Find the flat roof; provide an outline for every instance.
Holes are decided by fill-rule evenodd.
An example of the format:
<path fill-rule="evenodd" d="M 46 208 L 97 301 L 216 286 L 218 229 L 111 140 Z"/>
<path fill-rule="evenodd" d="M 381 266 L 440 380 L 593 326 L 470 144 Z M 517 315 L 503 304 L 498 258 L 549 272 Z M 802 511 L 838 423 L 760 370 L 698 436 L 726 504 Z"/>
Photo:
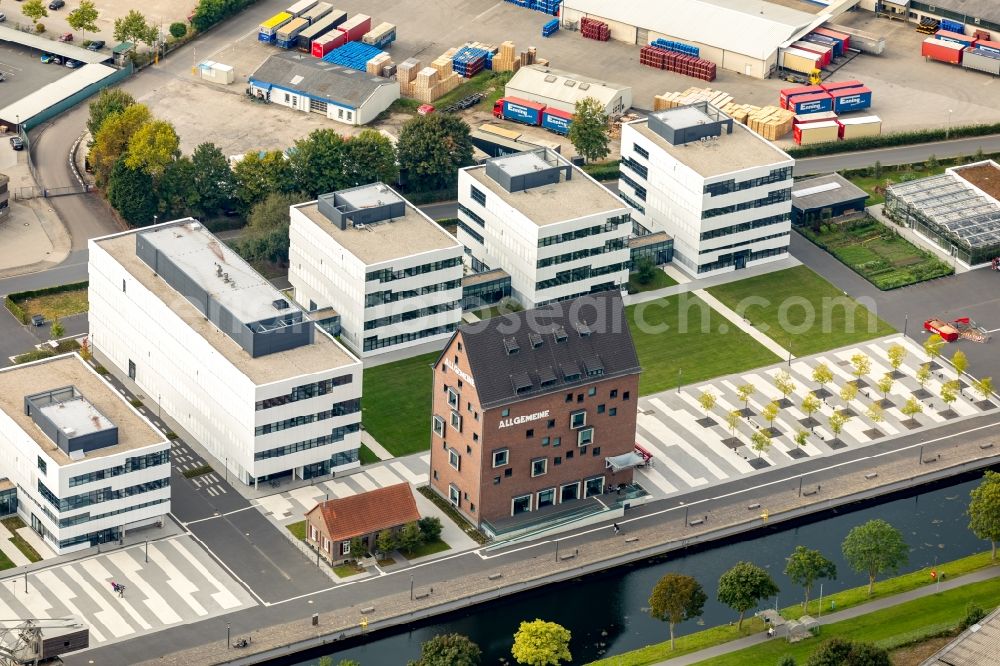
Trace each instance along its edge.
<path fill-rule="evenodd" d="M 506 91 L 524 90 L 531 94 L 539 95 L 571 104 L 591 96 L 606 105 L 623 92 L 631 90 L 630 86 L 598 80 L 587 76 L 539 65 L 530 65 L 520 68 L 506 85 Z"/>
<path fill-rule="evenodd" d="M 101 63 L 112 58 L 105 52 L 88 50 L 70 43 L 61 42 L 35 34 L 0 25 L 0 41 L 16 43 L 42 52 L 46 52 L 65 57 L 85 63 Z"/>
<path fill-rule="evenodd" d="M 468 167 L 464 170 L 477 181 L 540 227 L 570 220 L 596 213 L 622 210 L 627 211 L 626 204 L 605 187 L 586 175 L 583 171 L 552 151 L 545 151 L 550 159 L 555 158 L 561 168 L 571 167 L 572 177 L 568 180 L 561 174 L 558 183 L 533 187 L 514 192 L 510 192 L 486 173 L 486 165 Z M 540 155 L 541 151 L 536 150 L 493 158 L 489 161 L 498 166 L 505 172 L 512 175 L 524 174 L 553 166 Z"/>
<path fill-rule="evenodd" d="M 213 324 L 182 294 L 174 289 L 155 273 L 136 253 L 136 235 L 140 230 L 96 239 L 92 241 L 107 252 L 134 278 L 150 291 L 225 358 L 256 384 L 260 385 L 357 363 L 356 359 L 324 332 L 317 330 L 312 343 L 291 349 L 254 358 L 229 336 Z"/>
<path fill-rule="evenodd" d="M 460 246 L 459 242 L 436 223 L 400 196 L 405 205 L 403 216 L 357 228 L 350 224 L 343 230 L 318 210 L 318 201 L 307 202 L 293 206 L 353 255 L 367 265 L 389 261 L 430 251 Z M 351 204 L 355 202 L 363 203 L 370 196 L 363 191 L 350 190 Z M 389 193 L 376 192 L 373 184 L 371 196 L 380 197 L 384 202 Z M 341 196 L 347 192 L 338 192 Z"/>
<path fill-rule="evenodd" d="M 56 80 L 0 110 L 0 119 L 10 122 L 20 118 L 20 123 L 26 123 L 36 115 L 93 84 L 100 81 L 116 72 L 114 68 L 101 64 L 86 64 Z M 0 26 L 4 30 L 8 29 Z"/>
<path fill-rule="evenodd" d="M 41 413 L 48 417 L 59 429 L 70 429 L 78 435 L 84 435 L 108 430 L 116 426 L 98 410 L 86 397 L 81 394 L 73 398 L 56 403 L 51 403 L 40 407 Z"/>
<path fill-rule="evenodd" d="M 869 194 L 838 174 L 835 173 L 796 181 L 792 185 L 792 202 L 795 207 L 801 209 L 814 209 L 867 198 Z"/>
<path fill-rule="evenodd" d="M 31 437 L 40 448 L 60 466 L 81 461 L 72 459 L 37 426 L 31 416 L 25 413 L 24 397 L 73 385 L 87 403 L 106 420 L 118 427 L 118 444 L 89 451 L 81 460 L 103 457 L 145 447 L 167 441 L 165 435 L 157 430 L 147 421 L 112 387 L 102 379 L 77 354 L 67 354 L 28 364 L 15 366 L 0 370 L 0 409 Z M 81 403 L 72 420 L 90 421 L 89 408 Z"/>
<path fill-rule="evenodd" d="M 470 287 L 475 285 L 493 282 L 498 280 L 509 279 L 510 277 L 508 273 L 502 269 L 491 269 L 493 270 L 463 276 L 461 281 L 463 287 Z"/>
<path fill-rule="evenodd" d="M 674 145 L 648 127 L 647 119 L 640 119 L 627 125 L 703 177 L 709 178 L 750 168 L 793 161 L 790 156 L 740 123 L 734 121 L 732 134 L 723 133 L 718 139 L 704 142 L 694 141 L 681 145 Z M 682 111 L 687 107 L 678 107 L 668 112 Z"/>

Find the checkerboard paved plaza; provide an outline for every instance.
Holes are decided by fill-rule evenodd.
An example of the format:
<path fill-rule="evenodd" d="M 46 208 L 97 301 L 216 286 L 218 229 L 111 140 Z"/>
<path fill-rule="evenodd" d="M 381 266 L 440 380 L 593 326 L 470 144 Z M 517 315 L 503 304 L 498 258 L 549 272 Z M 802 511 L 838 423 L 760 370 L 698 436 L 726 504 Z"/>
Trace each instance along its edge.
<path fill-rule="evenodd" d="M 640 399 L 636 441 L 654 454 L 654 467 L 636 471 L 639 482 L 656 496 L 666 496 L 774 466 L 789 465 L 804 459 L 862 446 L 873 441 L 935 426 L 947 421 L 980 414 L 996 407 L 996 399 L 986 401 L 972 389 L 968 376 L 962 382 L 963 389 L 948 410 L 940 397 L 943 383 L 958 378 L 954 369 L 945 361 L 932 362 L 919 344 L 898 335 L 866 343 L 743 373 L 656 394 Z M 867 414 L 873 402 L 883 400 L 876 383 L 890 370 L 889 349 L 893 344 L 902 345 L 907 352 L 882 409 L 883 420 L 876 422 Z M 859 353 L 869 357 L 871 365 L 856 398 L 847 403 L 840 397 L 841 387 L 855 379 L 851 358 Z M 829 367 L 834 379 L 825 385 L 825 397 L 810 422 L 801 405 L 809 392 L 823 399 L 824 393 L 812 378 L 814 369 L 821 363 Z M 794 387 L 771 425 L 760 415 L 768 403 L 783 398 L 775 379 L 783 372 L 789 373 Z M 738 387 L 747 383 L 756 387 L 733 433 L 728 426 L 727 413 L 745 408 L 738 395 Z M 751 437 L 755 429 L 773 427 L 770 446 L 760 454 L 751 448 Z M 834 410 L 849 410 L 853 414 L 836 437 L 830 427 L 830 417 Z M 924 409 L 912 419 L 900 411 L 912 395 Z M 698 400 L 702 392 L 711 392 L 717 399 L 715 407 L 707 414 Z M 916 376 L 921 365 L 930 362 L 932 371 L 922 390 Z M 805 445 L 799 445 L 794 438 L 801 431 L 809 432 Z M 950 356 L 955 347 L 942 350 Z"/>
<path fill-rule="evenodd" d="M 118 641 L 172 626 L 232 612 L 256 603 L 244 589 L 232 578 L 189 536 L 180 536 L 150 543 L 147 563 L 143 545 L 105 553 L 27 574 L 27 593 L 23 574 L 4 579 L 0 586 L 0 615 L 6 618 L 46 618 L 65 617 L 70 614 L 78 616 L 90 627 L 90 646 Z M 123 598 L 112 590 L 112 581 L 126 586 Z"/>

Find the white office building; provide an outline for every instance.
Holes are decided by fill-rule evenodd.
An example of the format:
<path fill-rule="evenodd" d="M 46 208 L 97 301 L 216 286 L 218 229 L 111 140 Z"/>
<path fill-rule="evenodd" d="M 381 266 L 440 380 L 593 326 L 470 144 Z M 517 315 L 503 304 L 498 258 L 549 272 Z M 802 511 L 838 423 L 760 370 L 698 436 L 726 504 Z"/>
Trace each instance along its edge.
<path fill-rule="evenodd" d="M 359 466 L 361 363 L 229 248 L 191 218 L 90 240 L 89 277 L 91 345 L 104 364 L 133 381 L 138 389 L 206 448 L 219 468 L 227 467 L 229 476 L 248 484 L 284 476 L 308 479 Z"/>
<path fill-rule="evenodd" d="M 120 539 L 125 531 L 158 523 L 170 510 L 170 441 L 75 353 L 0 370 L 0 472 L 17 488 L 18 514 L 57 555 Z"/>
<path fill-rule="evenodd" d="M 628 206 L 607 189 L 555 152 L 546 148 L 489 159 L 486 164 L 460 169 L 458 182 L 459 218 L 458 236 L 466 251 L 466 260 L 475 273 L 499 268 L 510 274 L 512 294 L 524 307 L 529 308 L 617 287 L 628 280 L 630 254 L 628 246 L 631 224 Z"/>
<path fill-rule="evenodd" d="M 367 357 L 449 337 L 461 320 L 462 247 L 457 240 L 388 186 L 376 183 L 319 196 L 318 200 L 290 207 L 290 279 L 298 303 L 310 311 L 332 308 L 340 315 L 341 340 L 359 356 Z"/>
<path fill-rule="evenodd" d="M 739 269 L 787 257 L 789 244 L 793 158 L 757 134 L 705 102 L 652 113 L 647 118 L 623 126 L 619 195 L 631 205 L 636 223 L 653 232 L 664 231 L 674 239 L 674 260 L 680 268 L 698 277 Z"/>

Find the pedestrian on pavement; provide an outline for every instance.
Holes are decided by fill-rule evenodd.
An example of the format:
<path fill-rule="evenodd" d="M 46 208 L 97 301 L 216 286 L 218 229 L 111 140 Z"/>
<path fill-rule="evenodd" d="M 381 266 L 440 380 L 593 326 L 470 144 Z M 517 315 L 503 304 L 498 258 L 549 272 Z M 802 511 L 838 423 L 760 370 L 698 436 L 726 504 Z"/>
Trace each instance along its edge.
<path fill-rule="evenodd" d="M 620 527 L 617 523 L 613 523 L 613 528 L 615 536 L 616 535 L 618 535 L 620 531 Z"/>
<path fill-rule="evenodd" d="M 769 638 L 773 638 L 775 633 L 774 627 L 772 626 L 768 626 L 767 631 L 767 637 Z"/>
<path fill-rule="evenodd" d="M 120 598 L 124 598 L 125 587 L 122 583 L 119 586 L 119 594 Z"/>

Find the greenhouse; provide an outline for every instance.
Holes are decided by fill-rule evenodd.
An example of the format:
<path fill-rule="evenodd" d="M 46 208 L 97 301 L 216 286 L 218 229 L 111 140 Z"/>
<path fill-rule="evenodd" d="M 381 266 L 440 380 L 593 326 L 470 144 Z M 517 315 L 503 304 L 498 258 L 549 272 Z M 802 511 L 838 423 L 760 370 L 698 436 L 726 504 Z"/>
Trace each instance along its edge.
<path fill-rule="evenodd" d="M 962 262 L 971 266 L 985 263 L 1000 255 L 1000 202 L 973 187 L 963 178 L 950 170 L 942 175 L 892 185 L 886 190 L 884 212 L 892 219 L 919 232 Z"/>

